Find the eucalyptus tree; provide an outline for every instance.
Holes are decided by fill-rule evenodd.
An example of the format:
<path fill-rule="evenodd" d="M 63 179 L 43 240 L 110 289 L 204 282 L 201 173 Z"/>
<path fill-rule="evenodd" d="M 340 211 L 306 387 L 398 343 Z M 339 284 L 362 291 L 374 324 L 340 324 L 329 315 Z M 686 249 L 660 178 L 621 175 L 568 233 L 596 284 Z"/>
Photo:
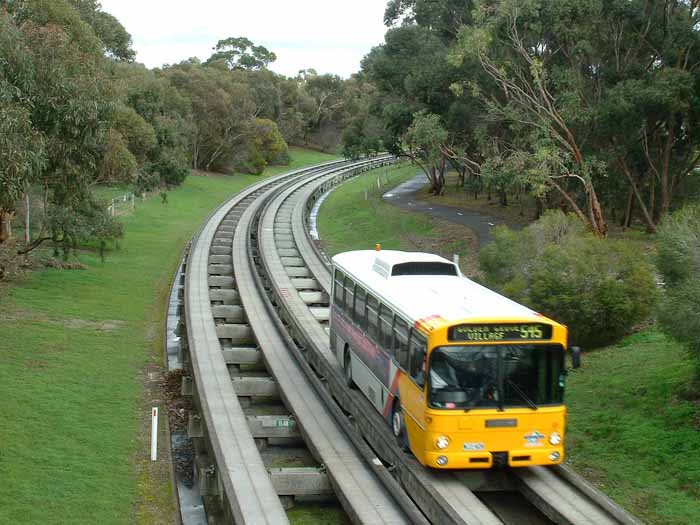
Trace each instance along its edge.
<path fill-rule="evenodd" d="M 207 61 L 206 64 L 208 65 L 218 61 L 223 61 L 231 70 L 246 70 L 250 71 L 263 69 L 276 60 L 276 55 L 263 46 L 255 44 L 246 37 L 230 37 L 218 41 L 214 49 L 215 51 Z"/>
<path fill-rule="evenodd" d="M 191 104 L 192 122 L 190 142 L 192 165 L 194 169 L 219 170 L 224 169 L 233 157 L 235 147 L 240 146 L 244 140 L 248 123 L 256 116 L 257 108 L 254 97 L 248 85 L 236 79 L 227 68 L 216 67 L 216 63 L 210 66 L 186 62 L 164 69 L 164 75 Z"/>
<path fill-rule="evenodd" d="M 17 203 L 38 176 L 46 161 L 43 136 L 33 128 L 28 103 L 28 93 L 34 89 L 34 72 L 31 62 L 31 51 L 24 45 L 22 33 L 12 21 L 8 13 L 0 10 L 0 54 L 3 58 L 0 62 L 0 244 L 4 243 L 11 235 L 11 225 L 16 209 Z"/>
<path fill-rule="evenodd" d="M 443 153 L 443 149 L 448 137 L 448 132 L 443 125 L 439 116 L 422 110 L 414 115 L 412 122 L 403 138 L 406 153 L 422 170 L 431 184 L 431 192 L 437 196 L 443 193 L 445 182 L 446 158 Z"/>
<path fill-rule="evenodd" d="M 117 60 L 128 61 L 133 61 L 135 57 L 135 52 L 132 48 L 132 40 L 131 36 L 117 19 L 112 15 L 102 10 L 100 2 L 96 0 L 67 0 L 69 4 L 75 8 L 80 15 L 81 20 L 88 24 L 93 30 L 95 34 L 101 42 L 105 53 L 110 57 Z"/>
<path fill-rule="evenodd" d="M 14 187 L 32 182 L 43 187 L 48 219 L 55 217 L 60 209 L 63 216 L 73 214 L 75 221 L 52 221 L 42 226 L 42 231 L 31 248 L 48 237 L 61 242 L 69 242 L 76 237 L 67 228 L 79 223 L 88 225 L 82 232 L 97 235 L 117 233 L 114 229 L 91 230 L 83 216 L 92 200 L 90 185 L 99 175 L 105 152 L 105 140 L 112 116 L 115 96 L 105 69 L 104 45 L 74 7 L 63 0 L 18 0 L 6 4 L 7 9 L 2 11 L 3 26 L 2 43 L 11 45 L 7 53 L 3 50 L 2 70 L 3 112 L 9 117 L 3 124 L 14 130 L 13 142 L 19 140 L 27 145 L 26 154 L 33 162 L 19 161 L 25 168 L 8 173 Z M 43 227 L 48 228 L 49 234 L 43 234 Z M 13 111 L 19 106 L 21 111 Z"/>
<path fill-rule="evenodd" d="M 303 95 L 302 113 L 305 120 L 303 139 L 304 143 L 314 142 L 323 147 L 328 148 L 337 142 L 344 123 L 346 98 L 345 92 L 347 83 L 339 76 L 330 74 L 317 74 L 312 70 L 306 70 L 305 74 L 299 78 L 299 88 Z"/>
<path fill-rule="evenodd" d="M 473 24 L 463 27 L 452 53 L 452 62 L 458 66 L 464 60 L 476 60 L 489 77 L 488 83 L 468 76 L 456 85 L 460 90 L 480 97 L 487 106 L 488 117 L 510 131 L 500 138 L 499 159 L 515 168 L 509 170 L 536 192 L 554 191 L 593 231 L 604 235 L 608 228 L 604 202 L 611 208 L 620 207 L 620 178 L 626 181 L 650 230 L 670 207 L 673 194 L 698 160 L 700 136 L 695 132 L 699 109 L 697 70 L 700 63 L 698 33 L 700 14 L 697 1 L 646 2 L 639 0 L 560 2 L 509 0 L 498 2 L 483 0 L 476 2 Z"/>

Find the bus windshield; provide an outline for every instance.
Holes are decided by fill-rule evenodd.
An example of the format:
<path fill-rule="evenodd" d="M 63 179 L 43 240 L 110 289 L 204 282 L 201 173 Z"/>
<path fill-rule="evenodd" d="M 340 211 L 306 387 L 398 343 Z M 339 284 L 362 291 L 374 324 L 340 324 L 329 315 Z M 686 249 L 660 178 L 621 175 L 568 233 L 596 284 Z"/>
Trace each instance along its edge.
<path fill-rule="evenodd" d="M 433 408 L 461 409 L 488 408 L 529 407 L 536 410 L 539 405 L 559 404 L 563 402 L 564 381 L 564 353 L 561 345 L 523 344 L 507 345 L 440 346 L 431 353 L 429 380 L 429 406 Z"/>

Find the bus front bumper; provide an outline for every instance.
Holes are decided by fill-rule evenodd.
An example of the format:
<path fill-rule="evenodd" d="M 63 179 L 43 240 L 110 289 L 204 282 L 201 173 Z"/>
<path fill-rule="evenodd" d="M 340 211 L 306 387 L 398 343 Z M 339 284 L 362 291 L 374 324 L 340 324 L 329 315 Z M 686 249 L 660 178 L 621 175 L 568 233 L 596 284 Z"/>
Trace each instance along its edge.
<path fill-rule="evenodd" d="M 425 465 L 432 468 L 445 469 L 481 469 L 490 468 L 497 465 L 515 467 L 544 466 L 562 463 L 564 456 L 563 447 L 548 447 L 535 450 L 531 449 L 513 450 L 506 452 L 492 452 L 488 451 L 470 452 L 446 452 L 432 450 L 425 453 Z"/>

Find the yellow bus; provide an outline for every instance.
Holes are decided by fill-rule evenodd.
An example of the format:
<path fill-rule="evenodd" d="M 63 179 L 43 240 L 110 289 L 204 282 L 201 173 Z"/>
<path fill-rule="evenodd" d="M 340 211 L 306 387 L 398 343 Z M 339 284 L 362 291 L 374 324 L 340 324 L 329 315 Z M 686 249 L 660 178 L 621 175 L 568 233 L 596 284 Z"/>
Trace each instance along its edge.
<path fill-rule="evenodd" d="M 553 465 L 563 462 L 566 408 L 563 402 L 566 371 L 567 328 L 464 277 L 455 263 L 433 254 L 404 252 L 378 249 L 342 253 L 333 257 L 333 277 L 330 325 L 330 344 L 344 372 L 348 386 L 359 388 L 388 422 L 400 446 L 411 451 L 422 465 L 444 469 L 487 468 L 498 465 L 512 466 Z M 579 366 L 579 349 L 571 348 L 573 367 Z"/>

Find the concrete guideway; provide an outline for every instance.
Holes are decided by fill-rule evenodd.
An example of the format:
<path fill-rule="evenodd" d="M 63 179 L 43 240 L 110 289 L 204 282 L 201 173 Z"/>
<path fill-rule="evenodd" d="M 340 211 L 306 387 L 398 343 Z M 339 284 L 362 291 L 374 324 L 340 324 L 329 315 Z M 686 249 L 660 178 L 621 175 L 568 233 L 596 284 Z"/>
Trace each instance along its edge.
<path fill-rule="evenodd" d="M 245 416 L 239 402 L 224 360 L 212 311 L 209 290 L 209 250 L 219 225 L 230 208 L 244 198 L 245 193 L 218 210 L 208 222 L 195 240 L 188 262 L 185 294 L 186 298 L 186 318 L 193 377 L 199 393 L 200 414 L 204 418 L 216 467 L 216 476 L 223 487 L 224 511 L 237 523 L 285 523 L 286 514 L 272 484 L 247 425 Z M 251 189 L 246 194 L 252 194 L 255 190 Z"/>
<path fill-rule="evenodd" d="M 288 292 L 294 288 L 289 277 L 290 266 L 286 265 L 278 253 L 282 242 L 286 250 L 293 246 L 314 278 L 317 290 L 323 292 L 325 302 L 321 306 L 327 308 L 330 276 L 326 262 L 319 258 L 306 229 L 305 215 L 312 206 L 313 196 L 329 188 L 335 181 L 318 180 L 311 183 L 299 183 L 284 191 L 269 208 L 276 211 L 265 215 L 260 228 L 261 255 L 272 285 L 285 310 L 287 319 L 295 328 L 294 333 L 301 337 L 309 351 L 307 355 L 315 370 L 319 372 L 346 410 L 351 412 L 361 431 L 383 458 L 392 464 L 405 490 L 432 522 L 445 523 L 495 524 L 501 522 L 465 485 L 455 482 L 450 476 L 432 472 L 419 465 L 414 458 L 397 449 L 393 436 L 383 419 L 360 393 L 347 390 L 343 385 L 342 371 L 328 345 L 327 323 L 318 321 L 313 314 L 314 305 L 309 303 L 299 294 Z"/>
<path fill-rule="evenodd" d="M 190 388 L 198 394 L 194 399 L 200 413 L 190 421 L 191 435 L 202 439 L 194 444 L 198 449 L 197 470 L 204 495 L 211 493 L 219 497 L 224 520 L 239 523 L 287 523 L 287 517 L 274 485 L 263 463 L 240 403 L 227 366 L 227 359 L 221 348 L 219 336 L 244 337 L 243 329 L 238 329 L 238 335 L 222 334 L 228 325 L 217 325 L 212 300 L 230 301 L 235 294 L 234 290 L 224 289 L 210 290 L 210 286 L 231 286 L 233 279 L 219 274 L 227 272 L 225 267 L 213 268 L 211 257 L 226 254 L 221 248 L 233 235 L 234 221 L 226 220 L 233 209 L 265 188 L 279 184 L 285 180 L 320 168 L 316 166 L 264 180 L 232 198 L 213 212 L 193 241 L 187 265 L 185 289 L 185 305 L 188 340 L 188 353 L 194 385 Z M 340 165 L 345 162 L 333 161 L 324 166 Z M 233 327 L 242 325 L 230 324 L 228 330 L 235 333 Z"/>
<path fill-rule="evenodd" d="M 307 382 L 299 380 L 303 373 L 287 349 L 286 341 L 273 322 L 263 297 L 255 285 L 255 271 L 250 259 L 249 232 L 261 203 L 257 203 L 245 212 L 237 229 L 233 244 L 233 260 L 242 300 L 259 344 L 273 374 L 280 386 L 287 405 L 291 408 L 300 424 L 311 448 L 325 467 L 337 494 L 353 521 L 360 523 L 409 523 L 407 517 L 374 474 L 372 468 L 359 456 L 352 443 L 330 415 L 316 392 Z M 268 248 L 263 241 L 258 248 L 265 253 Z M 276 209 L 274 200 L 271 208 Z M 312 284 L 305 283 L 306 288 Z"/>

